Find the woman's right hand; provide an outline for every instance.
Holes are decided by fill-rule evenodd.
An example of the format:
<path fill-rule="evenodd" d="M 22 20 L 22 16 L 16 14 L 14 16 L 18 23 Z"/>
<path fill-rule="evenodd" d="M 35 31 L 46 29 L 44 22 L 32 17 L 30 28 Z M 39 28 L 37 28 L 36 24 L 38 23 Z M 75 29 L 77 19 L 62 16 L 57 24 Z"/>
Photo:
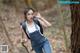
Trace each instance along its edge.
<path fill-rule="evenodd" d="M 25 43 L 29 41 L 26 39 L 21 39 L 21 42 Z"/>

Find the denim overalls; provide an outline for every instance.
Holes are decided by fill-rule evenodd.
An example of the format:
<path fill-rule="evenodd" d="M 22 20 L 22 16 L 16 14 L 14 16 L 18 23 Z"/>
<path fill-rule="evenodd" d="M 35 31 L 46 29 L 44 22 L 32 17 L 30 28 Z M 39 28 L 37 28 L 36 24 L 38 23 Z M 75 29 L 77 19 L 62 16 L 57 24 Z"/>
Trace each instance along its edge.
<path fill-rule="evenodd" d="M 34 23 L 35 27 L 37 30 L 31 33 L 29 33 L 28 28 L 28 26 L 26 29 L 31 41 L 32 48 L 34 49 L 36 53 L 43 53 L 43 51 L 44 49 L 45 53 L 51 53 L 51 49 L 48 41 L 47 38 L 44 37 L 43 34 L 41 34 L 40 30 L 38 28 L 36 23 Z M 43 50 L 42 49 L 43 47 Z"/>

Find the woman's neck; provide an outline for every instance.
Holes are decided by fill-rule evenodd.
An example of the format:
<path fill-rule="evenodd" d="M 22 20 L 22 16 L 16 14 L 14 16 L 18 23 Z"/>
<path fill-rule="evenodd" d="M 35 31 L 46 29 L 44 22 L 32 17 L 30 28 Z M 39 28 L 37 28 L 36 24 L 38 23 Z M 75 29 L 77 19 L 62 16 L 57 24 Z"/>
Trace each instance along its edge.
<path fill-rule="evenodd" d="M 30 25 L 33 23 L 33 20 L 31 20 L 26 22 Z"/>

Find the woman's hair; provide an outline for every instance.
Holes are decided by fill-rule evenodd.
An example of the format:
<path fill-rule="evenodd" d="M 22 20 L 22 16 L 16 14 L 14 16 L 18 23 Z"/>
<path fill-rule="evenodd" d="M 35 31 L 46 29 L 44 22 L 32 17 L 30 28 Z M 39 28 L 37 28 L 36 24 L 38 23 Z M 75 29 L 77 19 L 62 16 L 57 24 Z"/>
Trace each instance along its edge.
<path fill-rule="evenodd" d="M 25 8 L 24 13 L 24 17 L 26 21 L 27 19 L 26 13 L 27 14 L 29 10 L 33 10 L 31 11 L 36 12 L 36 10 L 32 8 Z"/>

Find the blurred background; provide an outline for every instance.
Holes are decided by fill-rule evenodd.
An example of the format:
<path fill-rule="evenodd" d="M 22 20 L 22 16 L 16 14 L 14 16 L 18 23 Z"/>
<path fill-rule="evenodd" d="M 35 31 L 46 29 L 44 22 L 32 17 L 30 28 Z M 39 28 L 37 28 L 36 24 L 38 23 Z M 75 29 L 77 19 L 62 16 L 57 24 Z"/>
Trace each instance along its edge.
<path fill-rule="evenodd" d="M 46 29 L 44 29 L 44 33 L 45 35 L 49 40 L 51 44 L 52 49 L 52 53 L 70 53 L 70 43 L 71 27 L 71 14 L 69 5 L 63 5 L 58 3 L 58 0 L 0 0 L 0 45 L 8 45 L 9 49 L 9 53 L 27 53 L 26 49 L 21 45 L 22 31 L 20 29 L 20 22 L 24 20 L 24 17 L 23 12 L 26 7 L 31 7 L 37 9 L 45 19 L 49 21 L 52 25 L 52 26 Z M 26 43 L 25 42 L 25 46 L 27 44 L 27 47 L 30 53 L 34 53 L 34 51 L 31 51 L 31 48 L 30 43 Z"/>

